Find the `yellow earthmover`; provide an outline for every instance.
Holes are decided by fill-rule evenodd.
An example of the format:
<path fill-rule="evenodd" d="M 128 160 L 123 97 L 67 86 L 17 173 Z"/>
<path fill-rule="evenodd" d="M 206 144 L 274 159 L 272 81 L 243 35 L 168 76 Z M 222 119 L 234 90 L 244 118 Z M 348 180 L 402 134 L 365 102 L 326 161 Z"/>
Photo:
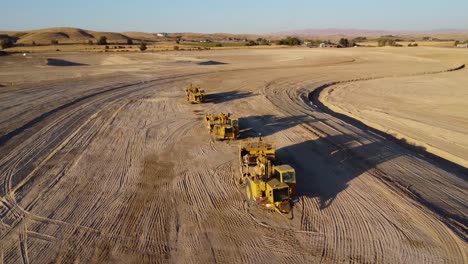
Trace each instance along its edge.
<path fill-rule="evenodd" d="M 191 84 L 185 89 L 186 97 L 187 101 L 193 104 L 197 104 L 203 102 L 205 98 L 205 91 L 198 86 L 194 86 Z"/>
<path fill-rule="evenodd" d="M 292 215 L 292 196 L 295 192 L 296 186 L 296 176 L 295 169 L 288 165 L 279 165 L 276 160 L 275 153 L 276 151 L 274 143 L 262 141 L 261 137 L 258 141 L 248 141 L 240 143 L 240 152 L 241 174 L 240 183 L 245 185 L 245 190 L 247 201 L 253 203 L 263 206 L 267 208 L 271 208 L 283 214 Z"/>
<path fill-rule="evenodd" d="M 217 114 L 213 114 L 207 113 L 209 114 L 205 114 L 204 121 L 211 134 L 218 140 L 235 139 L 239 138 L 239 120 L 236 118 L 232 118 L 229 112 L 227 115 L 223 113 Z"/>

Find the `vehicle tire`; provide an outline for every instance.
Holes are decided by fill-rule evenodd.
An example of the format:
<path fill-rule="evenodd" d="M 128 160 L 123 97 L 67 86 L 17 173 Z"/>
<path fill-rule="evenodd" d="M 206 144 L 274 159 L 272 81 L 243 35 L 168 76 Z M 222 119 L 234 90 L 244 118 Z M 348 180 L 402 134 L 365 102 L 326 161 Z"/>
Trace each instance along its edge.
<path fill-rule="evenodd" d="M 256 200 L 252 191 L 251 182 L 248 178 L 245 182 L 246 186 L 245 185 L 246 199 L 249 205 L 254 205 Z"/>

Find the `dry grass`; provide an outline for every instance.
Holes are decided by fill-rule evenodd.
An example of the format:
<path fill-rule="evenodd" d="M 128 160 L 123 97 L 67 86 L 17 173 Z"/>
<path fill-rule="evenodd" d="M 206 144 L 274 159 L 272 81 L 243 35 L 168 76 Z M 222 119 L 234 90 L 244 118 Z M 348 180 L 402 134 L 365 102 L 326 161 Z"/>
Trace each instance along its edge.
<path fill-rule="evenodd" d="M 50 28 L 46 29 L 36 30 L 25 32 L 2 32 L 5 34 L 12 36 L 19 37 L 18 44 L 23 44 L 30 45 L 34 42 L 37 44 L 50 44 L 52 40 L 58 40 L 62 44 L 67 44 L 86 43 L 90 40 L 96 42 L 101 36 L 105 36 L 109 42 L 116 43 L 126 43 L 128 38 L 128 37 L 124 35 L 119 33 L 109 32 L 99 32 L 74 28 Z"/>

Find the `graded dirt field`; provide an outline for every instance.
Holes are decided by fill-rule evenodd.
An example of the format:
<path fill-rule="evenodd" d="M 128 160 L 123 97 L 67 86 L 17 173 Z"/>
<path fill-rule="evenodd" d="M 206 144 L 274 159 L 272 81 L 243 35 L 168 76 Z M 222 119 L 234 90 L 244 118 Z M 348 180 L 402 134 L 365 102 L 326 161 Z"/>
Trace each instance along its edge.
<path fill-rule="evenodd" d="M 467 263 L 467 237 L 468 171 L 462 167 L 411 148 L 364 125 L 331 113 L 320 105 L 309 101 L 311 92 L 333 82 L 370 78 L 414 75 L 410 78 L 450 80 L 455 84 L 467 70 L 439 73 L 463 63 L 453 49 L 437 49 L 439 55 L 430 48 L 354 48 L 341 50 L 311 49 L 276 49 L 189 51 L 161 53 L 43 53 L 0 57 L 0 227 L 1 255 L 4 263 L 96 262 L 123 263 L 452 263 Z M 250 206 L 244 201 L 243 188 L 237 184 L 239 176 L 238 142 L 213 142 L 202 122 L 203 113 L 223 111 L 240 118 L 242 141 L 262 134 L 264 139 L 277 142 L 279 159 L 296 167 L 298 187 L 293 219 L 289 220 L 277 213 Z M 191 105 L 185 101 L 183 89 L 191 83 L 201 85 L 209 92 L 205 104 Z M 404 82 L 405 78 L 390 78 L 386 87 L 391 88 L 390 82 Z"/>
<path fill-rule="evenodd" d="M 352 116 L 364 122 L 385 132 L 407 140 L 415 145 L 420 146 L 437 155 L 443 157 L 468 168 L 468 100 L 468 72 L 465 68 L 454 72 L 404 77 L 395 77 L 390 75 L 386 78 L 381 78 L 374 80 L 355 81 L 330 87 L 323 94 L 323 101 L 336 111 Z M 468 64 L 468 50 L 459 50 L 455 49 L 447 50 L 433 49 L 428 57 L 450 61 L 461 65 Z"/>

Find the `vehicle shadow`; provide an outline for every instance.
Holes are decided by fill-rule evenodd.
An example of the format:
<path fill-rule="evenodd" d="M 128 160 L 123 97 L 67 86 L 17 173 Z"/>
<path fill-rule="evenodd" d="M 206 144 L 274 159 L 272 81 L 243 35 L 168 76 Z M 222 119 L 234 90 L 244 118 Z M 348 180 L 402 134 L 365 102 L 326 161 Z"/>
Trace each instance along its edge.
<path fill-rule="evenodd" d="M 296 169 L 297 177 L 297 185 L 296 196 L 318 197 L 320 202 L 320 209 L 324 209 L 332 203 L 339 193 L 345 190 L 348 186 L 350 181 L 380 164 L 403 155 L 383 148 L 381 143 L 376 142 L 365 144 L 361 144 L 355 141 L 352 136 L 344 135 L 338 135 L 325 138 L 321 138 L 314 140 L 310 140 L 300 143 L 282 148 L 277 150 L 277 156 L 279 160 L 292 166 Z"/>
<path fill-rule="evenodd" d="M 255 94 L 251 92 L 230 91 L 225 92 L 215 93 L 206 94 L 205 98 L 204 103 L 212 103 L 217 104 L 235 100 L 255 96 Z"/>
<path fill-rule="evenodd" d="M 258 137 L 260 133 L 263 136 L 268 136 L 276 133 L 293 127 L 301 124 L 313 122 L 324 121 L 320 119 L 314 119 L 309 116 L 303 115 L 283 117 L 280 117 L 272 115 L 262 115 L 260 116 L 252 116 L 240 118 L 239 122 L 240 126 L 240 139 L 245 139 L 251 137 Z"/>
<path fill-rule="evenodd" d="M 209 61 L 198 62 L 198 63 L 196 64 L 205 66 L 216 65 L 224 65 L 229 63 L 226 63 L 218 61 L 209 60 Z"/>
<path fill-rule="evenodd" d="M 62 67 L 75 66 L 88 66 L 88 64 L 79 63 L 65 60 L 61 59 L 48 58 L 46 61 L 46 65 L 49 66 L 58 66 Z"/>

